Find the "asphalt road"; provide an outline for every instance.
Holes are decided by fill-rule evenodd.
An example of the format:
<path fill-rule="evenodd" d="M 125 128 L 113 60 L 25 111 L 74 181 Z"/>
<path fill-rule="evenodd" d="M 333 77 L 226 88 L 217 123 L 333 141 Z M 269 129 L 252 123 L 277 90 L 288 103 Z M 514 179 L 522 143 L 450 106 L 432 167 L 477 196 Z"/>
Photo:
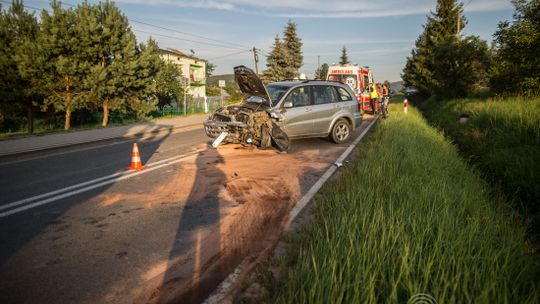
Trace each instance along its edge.
<path fill-rule="evenodd" d="M 137 172 L 125 171 L 130 162 L 133 141 L 113 142 L 66 151 L 58 151 L 47 156 L 33 155 L 0 165 L 0 287 L 0 303 L 94 303 L 99 302 L 122 303 L 145 290 L 132 290 L 139 287 L 141 281 L 148 280 L 170 265 L 172 255 L 177 259 L 196 246 L 200 246 L 199 242 L 182 242 L 194 227 L 204 230 L 220 221 L 220 216 L 207 211 L 215 204 L 223 204 L 211 190 L 201 194 L 182 190 L 195 170 L 207 170 L 207 176 L 217 175 L 216 180 L 224 179 L 220 170 L 212 171 L 213 162 L 197 163 L 195 169 L 182 162 L 183 159 L 200 157 L 202 150 L 210 158 L 212 152 L 207 147 L 209 141 L 201 128 L 176 133 L 162 134 L 137 141 L 145 169 Z M 337 146 L 324 139 L 306 139 L 293 142 L 293 150 L 304 151 L 312 158 L 322 157 L 331 165 L 331 159 L 345 149 L 346 145 Z M 188 203 L 196 199 L 208 208 L 195 211 Z M 302 180 L 302 191 L 306 190 L 316 179 Z M 357 137 L 361 130 L 357 129 L 352 136 Z M 177 204 L 179 197 L 186 203 Z M 203 238 L 212 238 L 210 232 Z M 149 269 L 149 265 L 156 265 L 155 269 Z"/>

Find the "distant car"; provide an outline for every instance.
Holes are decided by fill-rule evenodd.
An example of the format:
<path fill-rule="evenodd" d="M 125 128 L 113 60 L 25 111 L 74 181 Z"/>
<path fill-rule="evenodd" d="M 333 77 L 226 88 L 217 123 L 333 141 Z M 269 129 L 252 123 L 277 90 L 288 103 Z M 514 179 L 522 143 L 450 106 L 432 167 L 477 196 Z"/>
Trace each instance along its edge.
<path fill-rule="evenodd" d="M 412 95 L 418 92 L 418 91 L 415 87 L 409 86 L 410 87 L 405 87 L 404 90 L 405 95 Z"/>
<path fill-rule="evenodd" d="M 254 145 L 264 148 L 273 146 L 280 150 L 288 150 L 289 140 L 293 138 L 320 137 L 329 136 L 335 143 L 343 143 L 349 139 L 353 130 L 361 123 L 362 115 L 359 111 L 359 105 L 350 87 L 342 83 L 318 80 L 294 81 L 285 81 L 270 83 L 266 87 L 252 70 L 244 66 L 234 67 L 235 79 L 240 89 L 246 96 L 245 102 L 241 105 L 229 106 L 218 109 L 204 122 L 205 133 L 211 138 L 217 138 L 221 135 L 225 143 L 240 143 L 246 145 Z"/>

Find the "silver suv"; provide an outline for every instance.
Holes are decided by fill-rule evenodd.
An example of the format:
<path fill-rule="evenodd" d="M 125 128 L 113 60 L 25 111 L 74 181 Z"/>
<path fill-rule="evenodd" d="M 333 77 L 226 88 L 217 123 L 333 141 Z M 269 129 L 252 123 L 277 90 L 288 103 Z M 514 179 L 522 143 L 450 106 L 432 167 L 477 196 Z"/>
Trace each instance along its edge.
<path fill-rule="evenodd" d="M 252 70 L 244 66 L 234 67 L 235 79 L 240 89 L 246 96 L 245 102 L 241 105 L 224 107 L 217 110 L 204 122 L 206 134 L 212 138 L 221 137 L 226 142 L 249 145 L 254 144 L 260 147 L 265 148 L 271 145 L 280 150 L 287 150 L 290 138 L 321 137 L 329 136 L 335 143 L 342 143 L 348 140 L 353 130 L 361 123 L 362 117 L 357 100 L 349 86 L 338 82 L 308 80 L 304 81 L 285 81 L 270 83 L 265 87 Z"/>

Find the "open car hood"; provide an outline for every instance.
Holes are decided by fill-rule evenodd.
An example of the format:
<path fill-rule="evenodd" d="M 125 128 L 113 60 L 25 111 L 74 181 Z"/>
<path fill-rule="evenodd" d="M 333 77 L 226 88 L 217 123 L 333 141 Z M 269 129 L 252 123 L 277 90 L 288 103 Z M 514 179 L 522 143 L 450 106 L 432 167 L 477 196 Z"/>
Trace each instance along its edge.
<path fill-rule="evenodd" d="M 271 101 L 268 93 L 265 87 L 259 77 L 255 74 L 253 70 L 242 65 L 240 66 L 234 67 L 235 80 L 239 87 L 241 92 L 249 96 L 256 96 L 267 100 L 271 105 Z"/>

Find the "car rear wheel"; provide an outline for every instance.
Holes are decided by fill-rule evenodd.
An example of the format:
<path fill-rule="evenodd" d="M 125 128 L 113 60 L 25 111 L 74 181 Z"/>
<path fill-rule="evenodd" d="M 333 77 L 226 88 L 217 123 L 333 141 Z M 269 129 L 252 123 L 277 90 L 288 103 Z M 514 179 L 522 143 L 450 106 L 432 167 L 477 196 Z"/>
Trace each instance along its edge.
<path fill-rule="evenodd" d="M 335 124 L 332 129 L 331 136 L 331 138 L 334 142 L 339 144 L 345 142 L 350 137 L 351 133 L 351 128 L 349 124 L 346 120 L 342 119 L 339 119 Z"/>

